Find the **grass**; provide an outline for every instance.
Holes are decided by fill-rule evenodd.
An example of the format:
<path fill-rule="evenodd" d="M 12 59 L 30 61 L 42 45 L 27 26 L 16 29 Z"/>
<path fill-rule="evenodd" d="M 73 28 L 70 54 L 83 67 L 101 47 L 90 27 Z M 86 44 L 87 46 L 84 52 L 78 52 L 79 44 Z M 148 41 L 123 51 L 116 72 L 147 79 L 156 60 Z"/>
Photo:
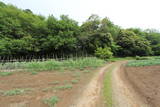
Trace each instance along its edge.
<path fill-rule="evenodd" d="M 72 85 L 73 84 L 76 84 L 80 81 L 76 80 L 71 80 Z"/>
<path fill-rule="evenodd" d="M 72 77 L 79 78 L 81 76 L 81 72 L 74 72 L 76 73 L 72 74 Z"/>
<path fill-rule="evenodd" d="M 57 86 L 53 89 L 60 90 L 72 89 L 72 86 L 73 88 L 72 84 L 65 84 L 67 85 Z"/>
<path fill-rule="evenodd" d="M 57 85 L 61 82 L 57 81 L 54 81 L 48 84 L 50 84 Z"/>
<path fill-rule="evenodd" d="M 105 62 L 106 61 L 93 57 L 88 57 L 84 58 L 70 59 L 62 61 L 57 61 L 53 59 L 51 60 L 40 62 L 41 61 L 37 62 L 36 61 L 28 62 L 18 62 L 10 63 L 0 64 L 0 69 L 4 70 L 13 69 L 11 70 L 16 69 L 24 69 L 30 71 L 46 71 L 57 70 L 63 72 L 65 70 L 81 69 L 82 70 L 86 68 L 87 67 L 95 67 L 102 66 Z"/>
<path fill-rule="evenodd" d="M 43 92 L 52 91 L 53 90 L 54 91 L 58 91 L 58 90 L 62 91 L 68 89 L 72 89 L 73 85 L 71 84 L 67 84 L 65 85 L 61 85 L 53 87 L 49 87 L 42 89 Z"/>
<path fill-rule="evenodd" d="M 126 60 L 132 60 L 136 58 L 134 57 L 114 57 L 107 60 L 111 62 Z"/>
<path fill-rule="evenodd" d="M 41 90 L 44 92 L 46 92 L 50 90 L 54 90 L 54 87 L 48 87 Z"/>
<path fill-rule="evenodd" d="M 112 92 L 112 71 L 114 67 L 112 66 L 106 74 L 105 73 L 104 86 L 103 92 L 104 94 L 103 93 L 104 97 L 107 107 L 112 107 L 113 105 Z"/>
<path fill-rule="evenodd" d="M 35 71 L 33 71 L 32 70 L 31 75 L 37 75 L 39 73 Z"/>
<path fill-rule="evenodd" d="M 147 66 L 156 65 L 160 65 L 160 59 L 150 59 L 148 60 L 136 60 L 128 62 L 127 66 L 131 66 L 135 67 L 142 66 Z"/>
<path fill-rule="evenodd" d="M 88 70 L 84 70 L 86 71 L 83 71 L 83 73 L 90 73 L 92 71 Z"/>
<path fill-rule="evenodd" d="M 45 99 L 42 101 L 50 107 L 55 107 L 55 104 L 60 100 L 57 96 L 53 96 L 47 99 Z"/>
<path fill-rule="evenodd" d="M 11 72 L 0 72 L 0 76 L 8 76 L 14 74 Z"/>
<path fill-rule="evenodd" d="M 14 90 L 3 91 L 2 89 L 0 93 L 5 96 L 10 96 L 23 94 L 29 91 L 31 91 L 31 89 L 12 89 Z"/>

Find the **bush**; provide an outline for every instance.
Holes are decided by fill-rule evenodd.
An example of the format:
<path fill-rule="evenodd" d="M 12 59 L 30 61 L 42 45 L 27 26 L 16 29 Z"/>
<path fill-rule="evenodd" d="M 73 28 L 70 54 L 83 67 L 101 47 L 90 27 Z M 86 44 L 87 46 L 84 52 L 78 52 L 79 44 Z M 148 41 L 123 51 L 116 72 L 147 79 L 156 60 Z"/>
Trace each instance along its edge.
<path fill-rule="evenodd" d="M 149 57 L 144 57 L 136 56 L 136 58 L 135 56 L 136 60 L 149 60 L 153 58 Z"/>
<path fill-rule="evenodd" d="M 95 50 L 95 55 L 100 58 L 102 59 L 106 59 L 104 60 L 111 58 L 113 54 L 111 51 L 111 49 L 107 47 L 103 48 L 99 47 L 101 48 L 97 48 L 96 52 Z"/>

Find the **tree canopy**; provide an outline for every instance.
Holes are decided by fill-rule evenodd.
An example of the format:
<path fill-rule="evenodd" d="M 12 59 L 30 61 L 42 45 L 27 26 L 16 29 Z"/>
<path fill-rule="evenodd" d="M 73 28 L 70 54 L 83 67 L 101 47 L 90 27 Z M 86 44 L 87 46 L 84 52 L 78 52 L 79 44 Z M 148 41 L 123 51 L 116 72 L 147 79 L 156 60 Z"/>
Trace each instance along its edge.
<path fill-rule="evenodd" d="M 86 53 L 94 56 L 96 51 L 98 55 L 103 52 L 108 54 L 106 55 L 123 56 L 133 56 L 140 55 L 138 56 L 155 55 L 160 55 L 160 33 L 156 30 L 150 29 L 144 30 L 137 28 L 122 29 L 122 28 L 116 25 L 112 22 L 106 17 L 102 18 L 95 14 L 91 15 L 82 25 L 79 25 L 78 22 L 70 18 L 66 15 L 61 15 L 59 19 L 58 19 L 52 15 L 45 17 L 41 15 L 36 15 L 29 9 L 22 10 L 12 5 L 7 5 L 0 1 L 0 56 L 14 56 L 37 55 L 58 54 L 56 55 L 63 54 L 68 55 L 74 53 Z"/>

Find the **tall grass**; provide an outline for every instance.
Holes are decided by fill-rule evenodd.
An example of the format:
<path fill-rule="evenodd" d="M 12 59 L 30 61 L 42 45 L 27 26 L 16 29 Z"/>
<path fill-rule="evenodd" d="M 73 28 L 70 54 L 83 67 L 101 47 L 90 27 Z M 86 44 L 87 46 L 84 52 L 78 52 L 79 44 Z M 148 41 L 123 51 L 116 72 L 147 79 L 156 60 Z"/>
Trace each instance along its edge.
<path fill-rule="evenodd" d="M 58 61 L 53 59 L 46 61 L 39 61 L 23 62 L 16 62 L 10 63 L 0 64 L 0 69 L 3 70 L 8 70 L 6 69 L 10 70 L 23 69 L 29 70 L 44 71 L 57 70 L 66 69 L 70 70 L 71 69 L 82 69 L 86 67 L 95 67 L 102 66 L 105 62 L 104 60 L 98 59 L 94 57 L 86 57 L 84 58 L 71 59 L 60 61 Z"/>

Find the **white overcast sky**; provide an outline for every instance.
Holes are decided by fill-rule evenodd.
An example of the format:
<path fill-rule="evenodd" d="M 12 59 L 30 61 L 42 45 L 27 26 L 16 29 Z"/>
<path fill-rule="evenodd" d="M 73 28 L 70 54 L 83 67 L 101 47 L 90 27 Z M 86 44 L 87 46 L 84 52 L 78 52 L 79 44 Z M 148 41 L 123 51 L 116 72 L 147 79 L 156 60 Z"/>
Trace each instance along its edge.
<path fill-rule="evenodd" d="M 41 14 L 47 16 L 52 13 L 55 17 L 59 17 L 62 14 L 68 15 L 72 18 L 81 23 L 85 21 L 91 14 L 96 14 L 103 18 L 104 17 L 108 17 L 115 24 L 125 28 L 135 27 L 144 29 L 149 28 L 154 28 L 158 30 L 160 30 L 160 0 L 1 0 L 2 2 L 9 3 L 13 4 L 22 9 L 31 9 L 34 13 L 39 14 Z"/>

